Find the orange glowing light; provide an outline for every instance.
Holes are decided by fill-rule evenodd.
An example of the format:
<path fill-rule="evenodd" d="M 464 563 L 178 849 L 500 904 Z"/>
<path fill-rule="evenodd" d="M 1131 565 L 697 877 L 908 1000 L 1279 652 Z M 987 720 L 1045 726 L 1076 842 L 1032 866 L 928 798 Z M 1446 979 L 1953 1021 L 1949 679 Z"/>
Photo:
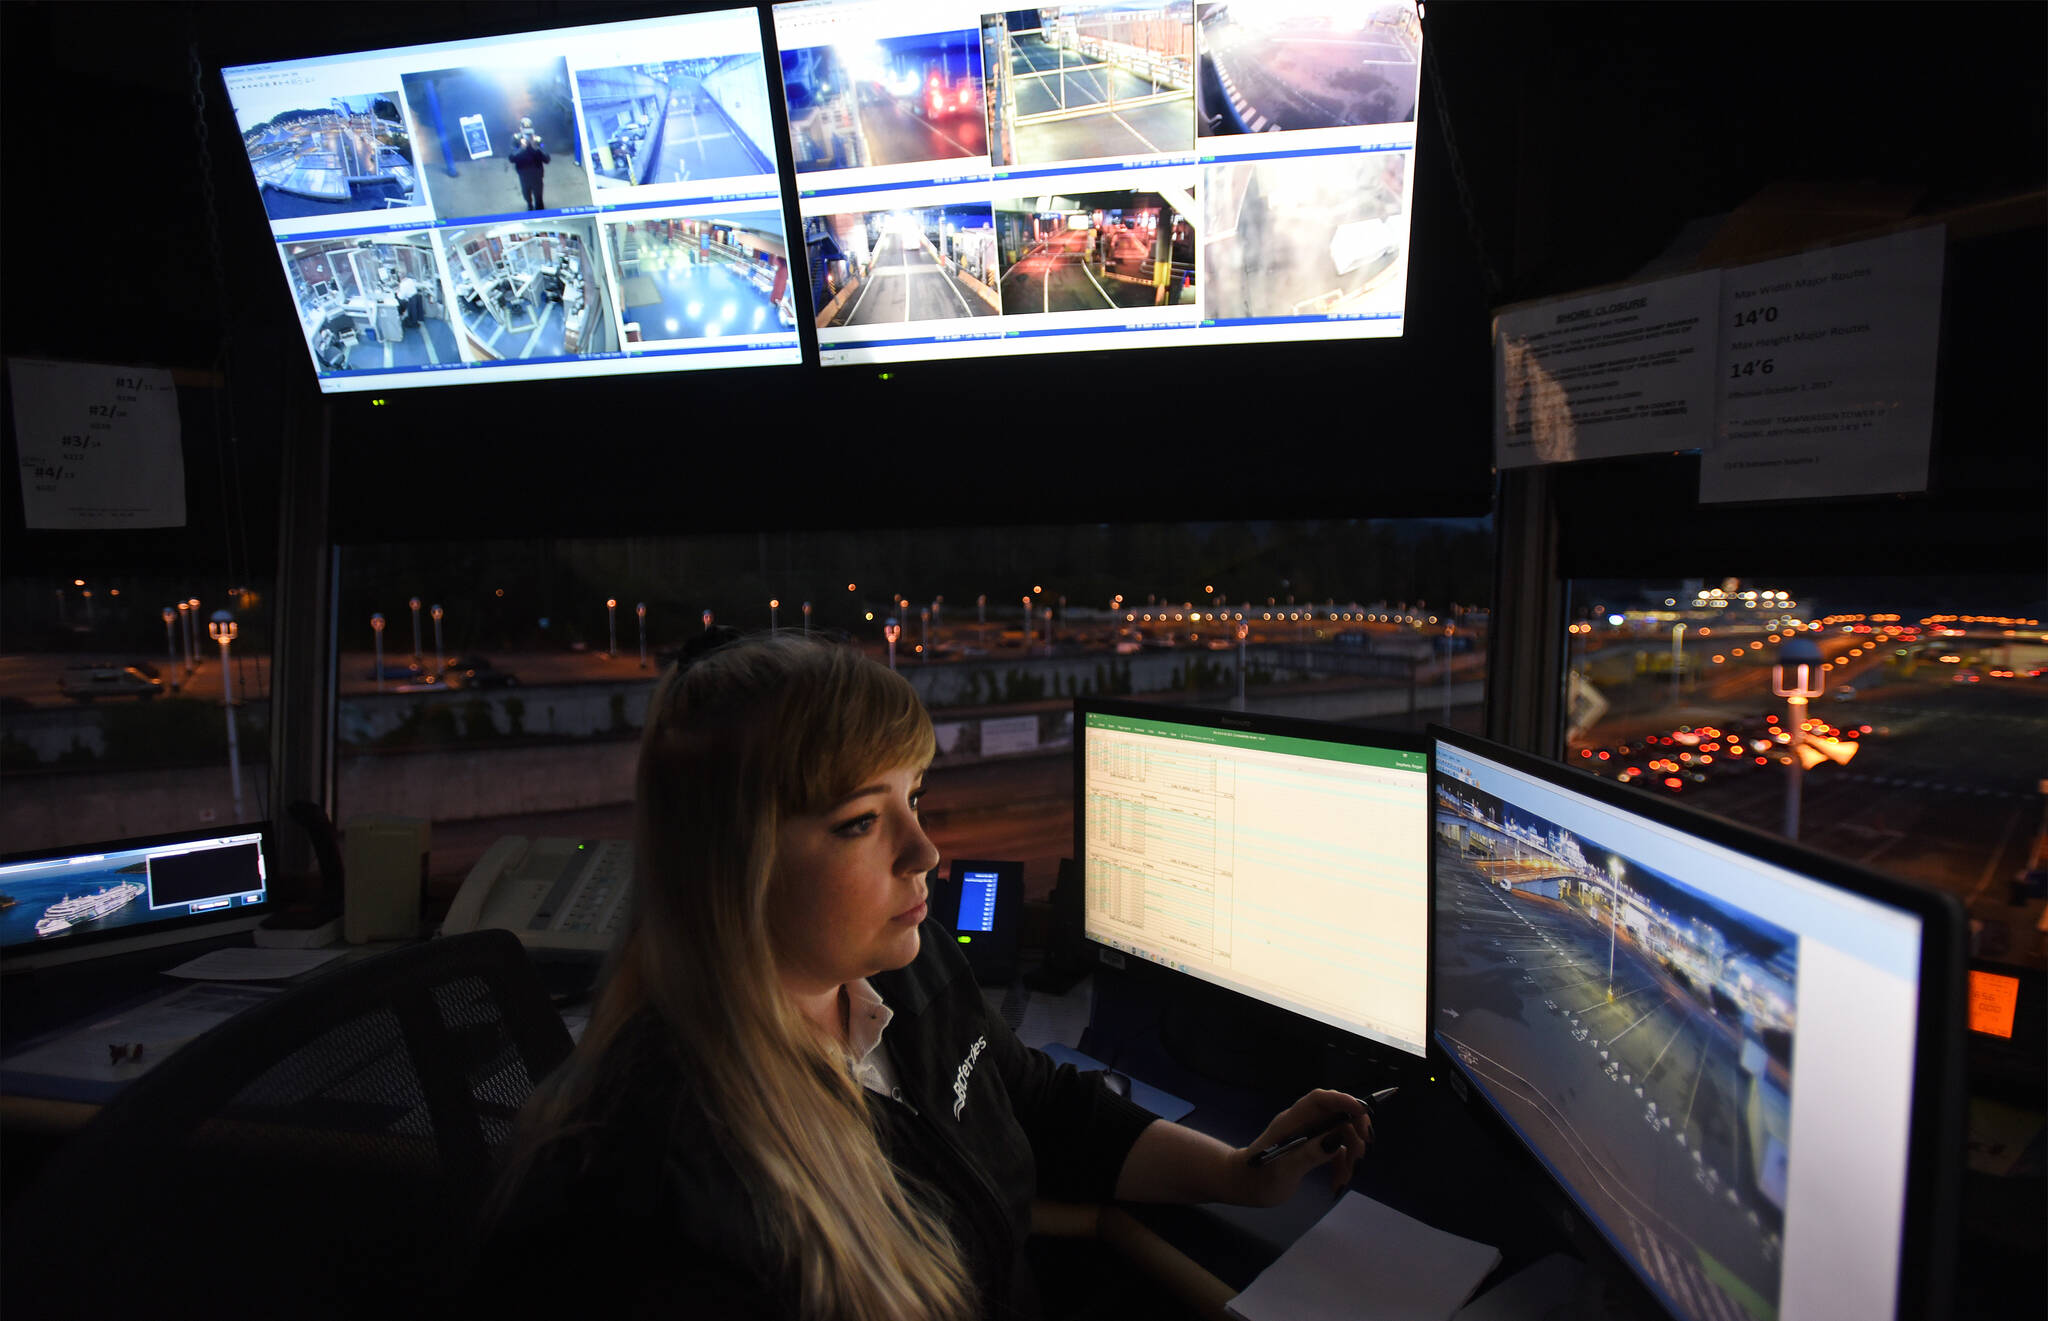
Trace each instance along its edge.
<path fill-rule="evenodd" d="M 1667 777 L 1663 782 L 1665 786 L 1675 790 L 1681 788 L 1682 782 L 1679 778 L 1675 777 Z"/>
<path fill-rule="evenodd" d="M 2014 977 L 1972 969 L 1969 974 L 1969 1024 L 1972 1031 L 2009 1039 L 2012 1035 L 2019 983 Z"/>

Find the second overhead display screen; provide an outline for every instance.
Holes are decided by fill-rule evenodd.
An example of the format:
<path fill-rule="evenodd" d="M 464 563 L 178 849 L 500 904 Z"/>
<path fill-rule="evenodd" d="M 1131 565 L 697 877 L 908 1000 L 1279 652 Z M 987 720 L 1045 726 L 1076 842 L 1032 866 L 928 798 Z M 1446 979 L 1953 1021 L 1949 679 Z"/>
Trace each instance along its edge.
<path fill-rule="evenodd" d="M 806 0 L 774 7 L 775 29 L 821 361 L 830 365 L 1117 348 L 1399 336 L 1404 314 L 1421 34 L 1413 3 L 1095 3 L 1008 11 L 948 0 Z"/>

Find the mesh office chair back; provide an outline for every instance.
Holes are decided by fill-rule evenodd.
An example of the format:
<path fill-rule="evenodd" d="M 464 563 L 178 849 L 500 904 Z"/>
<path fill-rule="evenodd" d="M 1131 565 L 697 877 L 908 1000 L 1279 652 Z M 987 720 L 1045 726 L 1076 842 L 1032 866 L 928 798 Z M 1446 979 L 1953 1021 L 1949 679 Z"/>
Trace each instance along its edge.
<path fill-rule="evenodd" d="M 107 1316 L 145 1304 L 157 1314 L 343 1316 L 407 1311 L 438 1287 L 510 1136 L 515 1114 L 536 1083 L 569 1054 L 571 1040 L 516 937 L 486 929 L 345 964 L 198 1037 L 127 1088 L 50 1161 L 35 1186 L 8 1210 L 5 1296 L 9 1314 Z"/>

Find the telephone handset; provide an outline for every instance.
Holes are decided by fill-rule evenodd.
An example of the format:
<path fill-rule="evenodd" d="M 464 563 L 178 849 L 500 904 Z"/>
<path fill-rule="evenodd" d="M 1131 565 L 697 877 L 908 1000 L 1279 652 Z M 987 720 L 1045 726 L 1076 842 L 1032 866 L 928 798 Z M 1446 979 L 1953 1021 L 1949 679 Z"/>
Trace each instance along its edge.
<path fill-rule="evenodd" d="M 472 868 L 452 903 L 441 929 L 445 935 L 486 927 L 508 928 L 530 948 L 603 952 L 628 913 L 633 856 L 630 841 L 506 836 L 493 843 Z"/>

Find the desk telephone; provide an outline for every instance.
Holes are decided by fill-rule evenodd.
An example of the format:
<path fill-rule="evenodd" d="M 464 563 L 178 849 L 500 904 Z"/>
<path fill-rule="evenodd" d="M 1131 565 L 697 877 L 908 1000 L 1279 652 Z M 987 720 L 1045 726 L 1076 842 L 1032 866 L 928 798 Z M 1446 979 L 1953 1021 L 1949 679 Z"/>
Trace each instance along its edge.
<path fill-rule="evenodd" d="M 626 917 L 633 865 L 631 841 L 505 836 L 496 841 L 475 864 L 461 886 L 441 927 L 445 936 L 489 926 L 510 929 L 529 949 L 605 951 Z"/>

